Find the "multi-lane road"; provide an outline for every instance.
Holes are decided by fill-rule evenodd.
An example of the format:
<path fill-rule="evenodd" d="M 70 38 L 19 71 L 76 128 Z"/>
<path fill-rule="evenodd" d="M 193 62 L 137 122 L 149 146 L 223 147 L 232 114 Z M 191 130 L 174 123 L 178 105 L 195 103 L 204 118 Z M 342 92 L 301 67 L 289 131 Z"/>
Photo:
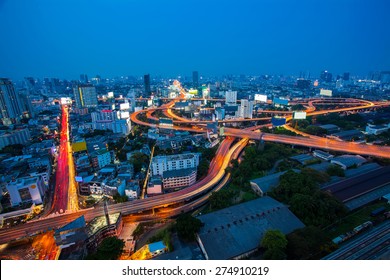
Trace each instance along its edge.
<path fill-rule="evenodd" d="M 188 188 L 175 192 L 124 203 L 109 206 L 109 212 L 120 212 L 124 214 L 139 213 L 146 210 L 164 207 L 182 202 L 188 202 L 200 197 L 219 184 L 226 177 L 225 170 L 232 158 L 236 157 L 238 152 L 242 150 L 250 139 L 269 141 L 293 145 L 297 145 L 364 155 L 369 155 L 390 158 L 390 147 L 364 145 L 338 141 L 319 137 L 313 138 L 270 134 L 258 132 L 247 129 L 224 128 L 226 138 L 221 144 L 210 166 L 209 172 L 205 178 Z M 70 197 L 74 197 L 69 191 L 74 192 L 75 188 L 74 181 L 74 171 L 69 170 L 69 166 L 73 165 L 69 140 L 68 108 L 63 105 L 61 124 L 62 124 L 60 152 L 56 177 L 57 183 L 52 213 L 61 212 L 68 209 L 77 211 L 77 202 Z M 40 220 L 34 221 L 11 228 L 0 230 L 0 244 L 43 230 L 60 227 L 83 214 L 87 221 L 103 213 L 103 208 L 93 208 L 60 215 L 53 215 Z M 149 118 L 156 119 L 152 114 L 157 109 L 149 109 L 136 112 L 131 115 L 132 122 L 141 125 L 152 127 L 159 127 L 201 133 L 206 131 L 201 122 L 195 122 L 175 115 L 171 110 L 175 102 L 183 97 L 184 90 L 179 84 L 175 84 L 180 88 L 181 96 L 158 108 L 181 124 L 170 127 L 166 127 L 140 120 L 140 114 L 144 114 Z M 353 101 L 354 107 L 315 112 L 316 114 L 353 110 L 359 110 L 377 106 L 384 106 L 362 101 L 355 106 L 357 102 Z M 308 106 L 308 113 L 313 114 L 315 111 L 314 102 L 310 102 Z M 232 146 L 235 138 L 242 138 L 239 142 Z M 182 126 L 188 123 L 192 126 Z M 238 122 L 245 120 L 234 120 Z"/>
<path fill-rule="evenodd" d="M 120 212 L 125 215 L 162 207 L 166 207 L 173 204 L 190 201 L 195 198 L 207 193 L 209 190 L 218 185 L 225 175 L 225 170 L 228 166 L 232 158 L 236 157 L 238 152 L 242 150 L 247 143 L 248 139 L 242 139 L 232 146 L 234 139 L 227 137 L 221 144 L 216 154 L 215 158 L 210 165 L 209 172 L 202 180 L 187 188 L 173 193 L 170 193 L 129 202 L 111 205 L 108 208 L 110 213 Z M 89 221 L 95 217 L 103 214 L 103 208 L 100 207 L 83 210 L 77 212 L 60 215 L 52 215 L 40 220 L 35 220 L 28 223 L 5 229 L 0 230 L 0 244 L 5 243 L 32 234 L 43 231 L 60 227 L 80 216 L 84 215 L 86 220 Z"/>

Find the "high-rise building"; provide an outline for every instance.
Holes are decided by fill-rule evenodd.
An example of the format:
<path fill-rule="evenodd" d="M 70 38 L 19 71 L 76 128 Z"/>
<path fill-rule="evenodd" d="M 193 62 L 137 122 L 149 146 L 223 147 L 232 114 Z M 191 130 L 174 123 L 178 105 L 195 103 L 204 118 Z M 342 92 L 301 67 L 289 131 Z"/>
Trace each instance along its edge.
<path fill-rule="evenodd" d="M 80 82 L 85 84 L 88 83 L 88 78 L 87 74 L 80 74 Z"/>
<path fill-rule="evenodd" d="M 297 81 L 297 87 L 300 89 L 309 89 L 311 84 L 311 82 L 312 81 L 301 78 L 298 78 Z"/>
<path fill-rule="evenodd" d="M 199 76 L 198 71 L 193 71 L 192 75 L 193 79 L 193 86 L 195 89 L 199 87 Z"/>
<path fill-rule="evenodd" d="M 323 71 L 322 71 L 320 75 L 320 79 L 322 82 L 326 82 L 328 83 L 332 82 L 332 74 L 325 70 Z"/>
<path fill-rule="evenodd" d="M 345 72 L 343 75 L 343 80 L 345 81 L 349 81 L 350 75 L 350 73 L 349 72 Z"/>
<path fill-rule="evenodd" d="M 94 86 L 90 85 L 79 85 L 73 89 L 77 108 L 90 107 L 96 107 L 98 104 L 96 88 Z"/>
<path fill-rule="evenodd" d="M 183 169 L 190 168 L 196 168 L 199 164 L 199 155 L 201 154 L 195 153 L 190 153 L 186 154 L 166 155 L 160 155 L 153 158 L 151 164 L 152 175 L 158 175 L 162 176 L 165 171 L 170 171 Z"/>
<path fill-rule="evenodd" d="M 105 129 L 111 130 L 115 133 L 120 133 L 126 135 L 130 133 L 131 128 L 131 124 L 130 117 L 125 118 L 121 118 L 120 112 L 111 110 L 102 110 L 100 111 L 91 113 L 92 121 L 92 128 L 94 129 L 107 130 Z"/>
<path fill-rule="evenodd" d="M 13 83 L 9 79 L 5 78 L 0 78 L 0 112 L 2 120 L 4 125 L 9 125 L 20 120 L 23 111 L 22 109 L 22 105 L 20 100 L 20 96 L 15 91 Z"/>
<path fill-rule="evenodd" d="M 241 99 L 240 116 L 242 118 L 252 118 L 253 112 L 253 102 L 246 99 Z"/>
<path fill-rule="evenodd" d="M 381 83 L 388 83 L 386 84 L 390 83 L 390 71 L 382 71 L 380 74 L 380 79 Z"/>
<path fill-rule="evenodd" d="M 144 81 L 145 93 L 148 95 L 152 94 L 151 93 L 150 75 L 151 74 L 145 74 L 144 77 Z"/>
<path fill-rule="evenodd" d="M 237 101 L 237 91 L 232 91 L 230 90 L 225 92 L 225 101 L 226 103 L 231 105 L 235 105 Z"/>

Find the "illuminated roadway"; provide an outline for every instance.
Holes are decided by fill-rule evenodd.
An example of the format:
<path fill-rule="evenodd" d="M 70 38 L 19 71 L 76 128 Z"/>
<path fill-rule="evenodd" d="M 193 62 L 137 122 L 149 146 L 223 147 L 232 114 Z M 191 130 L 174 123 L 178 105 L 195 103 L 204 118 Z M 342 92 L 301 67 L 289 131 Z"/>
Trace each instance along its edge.
<path fill-rule="evenodd" d="M 297 145 L 339 151 L 364 155 L 369 155 L 390 158 L 390 147 L 356 144 L 349 142 L 342 142 L 325 138 L 319 138 L 298 137 L 282 135 L 278 135 L 225 127 L 224 132 L 227 137 L 221 144 L 210 166 L 209 172 L 206 177 L 192 186 L 176 192 L 164 194 L 139 200 L 109 206 L 109 212 L 121 212 L 127 214 L 137 213 L 155 208 L 164 207 L 180 202 L 185 202 L 204 194 L 218 184 L 225 176 L 225 169 L 236 155 L 237 151 L 242 150 L 247 143 L 248 139 L 254 139 L 259 140 L 261 136 L 264 141 L 268 141 L 293 145 Z M 0 230 L 0 243 L 4 243 L 27 235 L 38 231 L 61 226 L 84 214 L 87 221 L 103 213 L 103 209 L 99 207 L 62 215 L 52 216 L 45 219 L 38 220 L 6 229 Z M 155 109 L 137 111 L 131 115 L 131 120 L 135 123 L 140 125 L 201 133 L 207 129 L 196 126 L 198 122 L 190 121 L 194 126 L 188 127 L 175 125 L 171 126 L 161 126 L 156 124 L 152 124 L 138 119 L 140 114 L 148 114 L 148 112 Z M 388 103 L 375 104 L 367 101 L 360 106 L 314 112 L 315 108 L 313 104 L 314 100 L 309 105 L 308 111 L 312 114 L 323 114 L 334 112 L 360 110 L 372 107 L 381 106 L 388 106 Z M 61 203 L 55 206 L 55 211 L 62 209 L 66 209 L 64 199 L 65 196 L 60 187 L 57 195 L 54 200 L 61 200 Z M 175 115 L 169 109 L 174 106 L 174 102 L 181 98 L 177 98 L 159 108 L 169 115 Z M 58 184 L 64 180 L 69 180 L 69 176 L 61 176 L 57 174 Z M 64 170 L 64 174 L 70 174 L 66 166 L 63 163 L 60 170 Z M 239 138 L 243 138 L 230 149 L 235 137 Z M 69 155 L 69 146 L 64 146 L 65 155 Z M 61 148 L 63 145 L 63 136 L 69 132 L 61 133 Z M 63 113 L 67 116 L 67 108 L 63 108 Z M 244 120 L 234 120 L 234 122 L 239 122 Z M 151 111 L 148 116 L 153 116 Z M 183 88 L 180 93 L 183 94 Z M 66 118 L 66 127 L 68 127 Z"/>
<path fill-rule="evenodd" d="M 151 209 L 168 206 L 175 203 L 188 201 L 208 191 L 220 182 L 225 177 L 225 170 L 232 158 L 236 156 L 238 150 L 242 150 L 247 143 L 248 139 L 242 139 L 231 147 L 235 139 L 228 137 L 221 143 L 215 158 L 212 162 L 208 173 L 203 179 L 192 186 L 176 192 L 164 194 L 139 200 L 123 203 L 111 205 L 108 208 L 110 213 L 120 212 L 124 215 L 128 214 L 137 213 Z M 8 242 L 37 232 L 60 227 L 80 216 L 84 215 L 87 221 L 91 220 L 95 217 L 103 214 L 103 208 L 99 207 L 83 210 L 77 211 L 79 212 L 60 215 L 55 215 L 39 220 L 34 220 L 30 222 L 6 229 L 0 230 L 0 244 Z"/>
<path fill-rule="evenodd" d="M 56 183 L 54 193 L 54 197 L 50 213 L 62 213 L 66 211 L 74 211 L 78 210 L 78 202 L 76 186 L 74 179 L 75 177 L 73 158 L 69 140 L 69 126 L 68 122 L 69 116 L 69 109 L 66 105 L 62 106 L 61 123 L 61 127 L 59 151 L 58 150 L 59 155 L 57 161 L 56 179 Z"/>

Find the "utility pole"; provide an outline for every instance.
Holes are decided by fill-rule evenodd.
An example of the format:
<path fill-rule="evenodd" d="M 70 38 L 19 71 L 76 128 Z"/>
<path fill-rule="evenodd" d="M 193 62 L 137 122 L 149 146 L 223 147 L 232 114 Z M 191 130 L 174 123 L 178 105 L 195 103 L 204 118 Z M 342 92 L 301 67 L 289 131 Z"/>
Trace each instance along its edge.
<path fill-rule="evenodd" d="M 145 197 L 146 189 L 147 185 L 150 172 L 151 165 L 153 157 L 155 146 L 155 144 L 152 148 L 151 154 L 150 156 L 150 160 L 144 183 L 141 195 L 141 199 L 144 199 Z"/>

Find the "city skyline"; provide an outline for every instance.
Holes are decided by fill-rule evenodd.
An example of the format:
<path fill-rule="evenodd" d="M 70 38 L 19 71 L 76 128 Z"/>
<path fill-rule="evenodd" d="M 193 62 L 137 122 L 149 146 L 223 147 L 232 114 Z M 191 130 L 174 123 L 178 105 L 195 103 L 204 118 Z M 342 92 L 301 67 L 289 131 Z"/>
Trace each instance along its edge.
<path fill-rule="evenodd" d="M 190 76 L 194 70 L 205 76 L 235 75 L 244 74 L 249 75 L 272 74 L 298 75 L 303 71 L 317 77 L 322 70 L 328 70 L 333 73 L 349 72 L 358 75 L 365 75 L 370 71 L 387 71 L 390 67 L 390 58 L 387 51 L 390 47 L 390 36 L 384 27 L 390 25 L 390 19 L 385 16 L 390 4 L 382 0 L 357 2 L 348 0 L 342 1 L 301 1 L 297 4 L 286 1 L 246 1 L 238 3 L 234 1 L 223 2 L 188 1 L 184 4 L 173 0 L 162 3 L 155 1 L 119 1 L 114 4 L 104 1 L 96 1 L 93 6 L 89 1 L 0 1 L 0 26 L 4 26 L 3 37 L 8 39 L 8 43 L 0 46 L 3 57 L 0 69 L 1 76 L 19 80 L 26 76 L 76 78 L 82 73 L 107 77 L 130 75 L 172 76 L 179 75 Z"/>

